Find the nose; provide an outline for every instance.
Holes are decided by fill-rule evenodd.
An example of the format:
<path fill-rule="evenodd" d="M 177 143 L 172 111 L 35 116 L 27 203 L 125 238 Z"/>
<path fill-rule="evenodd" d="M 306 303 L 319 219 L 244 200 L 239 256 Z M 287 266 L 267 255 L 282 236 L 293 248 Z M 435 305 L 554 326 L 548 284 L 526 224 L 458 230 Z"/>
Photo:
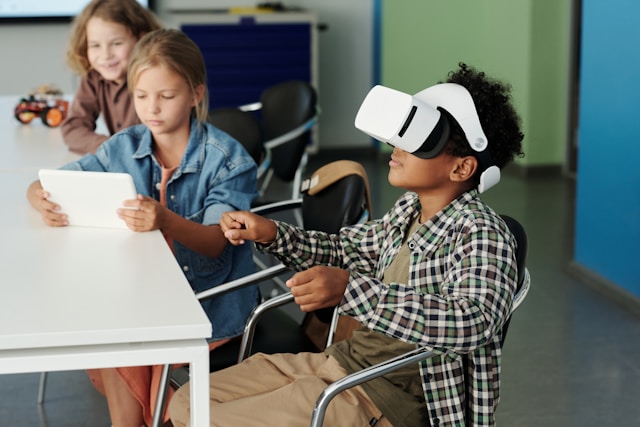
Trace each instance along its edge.
<path fill-rule="evenodd" d="M 110 45 L 106 44 L 103 48 L 102 50 L 102 54 L 107 58 L 109 58 L 113 56 L 113 51 Z"/>
<path fill-rule="evenodd" d="M 149 111 L 152 113 L 158 113 L 160 110 L 160 104 L 159 99 L 155 97 L 151 97 L 150 101 L 149 102 Z"/>

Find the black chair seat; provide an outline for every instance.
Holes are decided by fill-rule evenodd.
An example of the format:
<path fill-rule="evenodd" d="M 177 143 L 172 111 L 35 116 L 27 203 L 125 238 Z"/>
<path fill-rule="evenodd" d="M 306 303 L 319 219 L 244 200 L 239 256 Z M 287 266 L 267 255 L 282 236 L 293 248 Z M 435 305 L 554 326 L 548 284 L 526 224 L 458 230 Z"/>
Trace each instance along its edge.
<path fill-rule="evenodd" d="M 318 350 L 306 335 L 301 327 L 300 323 L 283 310 L 279 309 L 266 312 L 257 324 L 254 339 L 252 345 L 252 353 L 260 352 L 269 354 L 280 353 L 317 352 Z M 216 371 L 237 364 L 240 347 L 240 339 L 237 339 L 216 349 L 210 353 L 210 372 Z"/>

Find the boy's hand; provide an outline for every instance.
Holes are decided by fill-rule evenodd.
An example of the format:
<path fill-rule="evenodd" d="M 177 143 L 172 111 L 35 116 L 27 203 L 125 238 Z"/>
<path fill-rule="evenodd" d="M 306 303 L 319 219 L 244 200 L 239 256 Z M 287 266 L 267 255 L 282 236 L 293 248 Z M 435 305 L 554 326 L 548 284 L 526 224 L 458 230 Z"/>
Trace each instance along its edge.
<path fill-rule="evenodd" d="M 325 266 L 316 266 L 307 270 L 297 273 L 287 280 L 286 285 L 290 290 L 294 297 L 295 302 L 300 306 L 301 311 L 308 312 L 323 308 L 336 306 L 341 302 L 349 280 L 349 271 L 340 268 Z"/>
<path fill-rule="evenodd" d="M 166 212 L 166 208 L 162 207 L 158 201 L 150 197 L 138 195 L 136 199 L 123 201 L 123 205 L 127 208 L 122 208 L 117 211 L 119 217 L 124 220 L 127 225 L 131 230 L 139 232 L 151 231 L 162 228 Z"/>
<path fill-rule="evenodd" d="M 220 220 L 220 226 L 226 238 L 234 245 L 244 244 L 246 240 L 254 241 L 266 244 L 273 242 L 276 238 L 277 228 L 274 222 L 270 220 L 248 211 L 238 211 L 234 212 L 224 212 Z"/>

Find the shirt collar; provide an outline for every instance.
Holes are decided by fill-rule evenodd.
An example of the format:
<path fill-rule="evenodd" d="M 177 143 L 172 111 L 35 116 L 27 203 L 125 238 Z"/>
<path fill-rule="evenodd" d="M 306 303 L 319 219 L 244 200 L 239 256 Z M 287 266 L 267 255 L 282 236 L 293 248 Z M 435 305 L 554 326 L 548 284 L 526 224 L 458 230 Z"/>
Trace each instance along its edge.
<path fill-rule="evenodd" d="M 395 219 L 399 224 L 401 226 L 405 225 L 412 220 L 417 210 L 420 210 L 420 202 L 416 193 L 411 192 L 407 192 L 400 200 L 396 208 L 396 212 L 397 218 Z M 437 220 L 436 218 L 445 218 L 455 216 L 455 212 L 460 210 L 470 202 L 478 197 L 478 192 L 475 188 L 465 192 L 460 195 L 435 215 L 432 219 Z"/>
<path fill-rule="evenodd" d="M 205 144 L 201 142 L 206 138 L 204 126 L 199 125 L 199 123 L 195 118 L 191 118 L 189 140 L 184 154 L 180 164 L 176 170 L 182 173 L 198 173 L 201 171 L 205 154 Z M 153 154 L 153 141 L 151 132 L 145 125 L 137 150 L 133 153 L 133 158 L 140 159 Z"/>
<path fill-rule="evenodd" d="M 88 72 L 92 73 L 96 73 L 98 80 L 102 81 L 104 83 L 103 84 L 107 85 L 113 89 L 113 92 L 118 92 L 123 89 L 127 89 L 127 80 L 126 76 L 125 78 L 121 83 L 117 83 L 114 81 L 105 79 L 100 73 L 95 70 L 92 69 Z"/>

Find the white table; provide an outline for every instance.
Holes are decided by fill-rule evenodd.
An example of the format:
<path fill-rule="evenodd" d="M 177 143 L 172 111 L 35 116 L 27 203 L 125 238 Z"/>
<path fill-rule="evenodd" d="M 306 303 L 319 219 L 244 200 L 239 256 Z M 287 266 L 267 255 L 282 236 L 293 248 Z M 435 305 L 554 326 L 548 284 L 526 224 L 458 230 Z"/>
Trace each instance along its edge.
<path fill-rule="evenodd" d="M 192 426 L 209 426 L 209 354 L 206 339 L 211 336 L 211 325 L 160 232 L 136 233 L 126 230 L 73 227 L 54 228 L 46 226 L 26 199 L 26 187 L 36 178 L 39 167 L 57 167 L 78 157 L 65 148 L 58 130 L 36 123 L 21 125 L 11 115 L 0 118 L 0 194 L 2 201 L 0 212 L 0 345 L 0 374 L 178 363 L 190 363 L 192 406 Z M 0 99 L 0 114 L 6 114 L 7 97 Z"/>

